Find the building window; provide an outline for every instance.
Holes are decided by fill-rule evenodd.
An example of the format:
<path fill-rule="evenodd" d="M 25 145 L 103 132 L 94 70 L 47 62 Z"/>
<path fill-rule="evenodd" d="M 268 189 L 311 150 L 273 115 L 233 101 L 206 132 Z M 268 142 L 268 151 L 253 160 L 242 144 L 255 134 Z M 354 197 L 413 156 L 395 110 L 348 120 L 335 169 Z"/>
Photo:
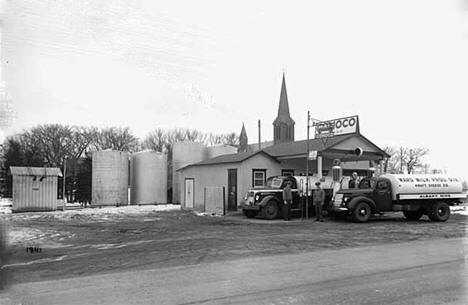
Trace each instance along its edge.
<path fill-rule="evenodd" d="M 252 186 L 254 187 L 261 186 L 265 186 L 266 182 L 266 169 L 253 169 L 252 172 Z"/>
<path fill-rule="evenodd" d="M 294 176 L 294 169 L 282 169 L 281 174 L 283 176 Z"/>

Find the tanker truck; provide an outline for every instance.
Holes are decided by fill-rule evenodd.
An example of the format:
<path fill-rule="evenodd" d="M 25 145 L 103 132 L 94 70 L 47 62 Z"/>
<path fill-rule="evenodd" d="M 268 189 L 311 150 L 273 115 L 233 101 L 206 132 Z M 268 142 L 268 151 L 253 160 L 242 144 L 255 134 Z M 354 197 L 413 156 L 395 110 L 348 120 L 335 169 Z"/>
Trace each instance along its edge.
<path fill-rule="evenodd" d="M 333 214 L 338 218 L 350 216 L 356 222 L 364 222 L 368 221 L 372 214 L 380 214 L 391 211 L 401 211 L 408 220 L 419 220 L 423 215 L 427 215 L 431 221 L 436 221 L 443 222 L 448 220 L 450 216 L 450 206 L 461 202 L 467 198 L 467 194 L 463 192 L 463 187 L 462 180 L 457 178 L 444 175 L 407 175 L 385 174 L 378 177 L 366 178 L 360 181 L 358 188 L 352 189 L 341 189 L 334 195 L 332 207 Z"/>

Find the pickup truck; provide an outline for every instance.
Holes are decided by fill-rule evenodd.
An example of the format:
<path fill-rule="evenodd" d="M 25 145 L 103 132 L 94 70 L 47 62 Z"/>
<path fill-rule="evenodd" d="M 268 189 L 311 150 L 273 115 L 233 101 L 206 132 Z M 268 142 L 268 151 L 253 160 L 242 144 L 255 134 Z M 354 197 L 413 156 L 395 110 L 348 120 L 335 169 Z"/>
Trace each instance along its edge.
<path fill-rule="evenodd" d="M 244 215 L 248 218 L 253 218 L 257 216 L 267 219 L 274 219 L 280 216 L 284 205 L 282 196 L 282 192 L 285 186 L 288 181 L 292 182 L 292 192 L 293 198 L 290 211 L 292 215 L 298 214 L 306 212 L 306 186 L 307 176 L 273 176 L 268 178 L 265 186 L 261 187 L 251 188 L 241 202 L 241 206 Z M 324 209 L 331 200 L 333 193 L 333 187 L 334 183 L 332 177 L 324 177 L 320 179 L 314 176 L 309 176 L 308 203 L 309 201 L 309 215 L 313 215 L 315 210 L 312 204 L 312 194 L 316 188 L 315 183 L 320 180 L 326 195 Z"/>
<path fill-rule="evenodd" d="M 338 218 L 350 216 L 355 222 L 364 222 L 368 221 L 372 214 L 379 214 L 390 211 L 402 211 L 405 217 L 410 220 L 419 220 L 423 215 L 427 215 L 430 220 L 442 222 L 448 220 L 450 216 L 450 206 L 461 202 L 467 198 L 467 194 L 463 192 L 462 182 L 460 179 L 443 175 L 407 175 L 385 174 L 375 178 L 367 178 L 360 181 L 359 188 L 353 189 L 342 189 L 334 194 L 332 209 L 334 215 Z"/>

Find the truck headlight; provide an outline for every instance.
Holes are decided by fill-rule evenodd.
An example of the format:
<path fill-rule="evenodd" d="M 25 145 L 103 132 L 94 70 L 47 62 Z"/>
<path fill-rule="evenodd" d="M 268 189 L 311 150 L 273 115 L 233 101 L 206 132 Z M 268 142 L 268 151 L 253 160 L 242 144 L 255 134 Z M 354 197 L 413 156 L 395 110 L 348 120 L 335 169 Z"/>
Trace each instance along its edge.
<path fill-rule="evenodd" d="M 259 201 L 260 197 L 260 195 L 256 195 L 255 198 L 255 202 Z"/>

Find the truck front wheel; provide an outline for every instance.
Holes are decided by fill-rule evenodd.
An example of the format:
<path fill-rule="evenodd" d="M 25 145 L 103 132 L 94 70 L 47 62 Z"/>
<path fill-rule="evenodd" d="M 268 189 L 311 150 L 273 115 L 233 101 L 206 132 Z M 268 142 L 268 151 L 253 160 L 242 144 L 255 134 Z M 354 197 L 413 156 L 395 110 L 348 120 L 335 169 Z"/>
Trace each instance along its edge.
<path fill-rule="evenodd" d="M 450 208 L 447 203 L 443 202 L 435 202 L 437 203 L 433 204 L 431 208 L 428 216 L 432 221 L 443 222 L 447 221 L 449 219 L 450 215 Z"/>
<path fill-rule="evenodd" d="M 423 211 L 419 211 L 420 210 L 416 211 L 404 211 L 403 213 L 405 217 L 409 220 L 418 220 L 422 217 L 423 213 Z"/>
<path fill-rule="evenodd" d="M 367 222 L 369 219 L 371 215 L 371 209 L 368 203 L 364 202 L 359 202 L 355 207 L 352 212 L 352 217 L 355 222 Z"/>
<path fill-rule="evenodd" d="M 267 203 L 262 209 L 262 216 L 266 219 L 270 220 L 274 219 L 278 217 L 279 212 L 278 203 L 273 200 L 271 200 L 267 202 Z"/>

